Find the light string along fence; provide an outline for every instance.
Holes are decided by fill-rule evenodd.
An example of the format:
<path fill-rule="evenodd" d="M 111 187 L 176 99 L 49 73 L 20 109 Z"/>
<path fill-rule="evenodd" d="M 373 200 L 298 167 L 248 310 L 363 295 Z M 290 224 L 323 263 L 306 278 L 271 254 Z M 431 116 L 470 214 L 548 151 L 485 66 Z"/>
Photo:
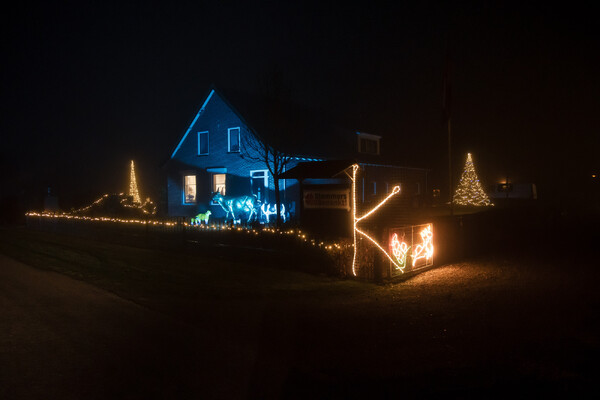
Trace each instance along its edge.
<path fill-rule="evenodd" d="M 351 215 L 353 227 L 352 238 L 352 243 L 343 240 L 335 241 L 325 241 L 312 238 L 300 229 L 290 229 L 286 230 L 266 227 L 258 229 L 236 225 L 214 224 L 202 223 L 193 219 L 189 223 L 183 220 L 175 222 L 166 220 L 152 219 L 104 217 L 77 215 L 77 213 L 83 212 L 100 203 L 110 195 L 105 195 L 86 207 L 81 208 L 70 213 L 29 212 L 25 215 L 31 218 L 61 220 L 75 220 L 121 224 L 188 228 L 201 231 L 234 231 L 257 235 L 283 235 L 294 236 L 300 241 L 333 253 L 342 254 L 352 246 L 351 275 L 357 277 L 357 268 L 359 247 L 358 243 L 359 235 L 365 238 L 372 244 L 389 260 L 395 271 L 403 273 L 409 264 L 412 271 L 419 267 L 432 265 L 434 252 L 432 224 L 391 229 L 388 241 L 389 251 L 371 235 L 361 228 L 360 223 L 380 210 L 388 201 L 401 192 L 400 185 L 394 186 L 389 194 L 377 204 L 361 216 L 357 216 L 357 174 L 360 166 L 356 163 L 352 167 L 352 211 Z M 415 245 L 414 232 L 415 228 L 419 230 L 420 242 Z M 406 234 L 406 229 L 411 229 L 410 240 Z"/>
<path fill-rule="evenodd" d="M 343 251 L 352 245 L 340 241 L 324 241 L 313 238 L 308 234 L 300 229 L 290 229 L 284 230 L 273 228 L 252 229 L 252 228 L 240 226 L 222 225 L 194 224 L 183 221 L 176 222 L 168 221 L 145 219 L 129 219 L 109 217 L 93 217 L 69 214 L 65 213 L 29 212 L 25 216 L 32 218 L 62 220 L 79 220 L 81 221 L 139 225 L 172 227 L 179 226 L 195 230 L 206 231 L 227 231 L 244 232 L 248 234 L 259 235 L 263 234 L 268 235 L 281 235 L 294 236 L 300 241 L 313 246 L 320 248 L 329 252 Z"/>

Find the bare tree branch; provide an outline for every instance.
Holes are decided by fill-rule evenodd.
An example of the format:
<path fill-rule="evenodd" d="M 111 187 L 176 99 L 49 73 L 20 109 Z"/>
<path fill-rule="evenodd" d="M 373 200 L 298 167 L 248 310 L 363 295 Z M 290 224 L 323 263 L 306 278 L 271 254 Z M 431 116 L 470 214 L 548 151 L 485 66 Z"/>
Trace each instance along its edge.
<path fill-rule="evenodd" d="M 279 185 L 279 178 L 289 163 L 293 159 L 289 155 L 275 148 L 265 141 L 257 137 L 252 133 L 248 133 L 243 136 L 242 141 L 241 156 L 246 159 L 263 163 L 265 164 L 274 182 L 277 214 L 277 226 L 281 227 L 281 203 Z"/>

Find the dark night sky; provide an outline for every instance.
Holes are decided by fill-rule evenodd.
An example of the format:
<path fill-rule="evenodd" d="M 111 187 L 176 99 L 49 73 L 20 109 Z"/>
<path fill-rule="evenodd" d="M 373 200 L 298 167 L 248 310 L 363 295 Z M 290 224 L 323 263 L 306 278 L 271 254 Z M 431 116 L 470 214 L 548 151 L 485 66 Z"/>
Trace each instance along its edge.
<path fill-rule="evenodd" d="M 446 133 L 442 123 L 442 86 L 446 49 L 451 55 L 453 141 L 457 178 L 467 151 L 473 152 L 483 183 L 493 183 L 508 174 L 516 180 L 537 182 L 549 194 L 556 181 L 578 182 L 599 167 L 600 86 L 598 33 L 595 10 L 571 2 L 554 8 L 545 3 L 473 2 L 413 2 L 384 7 L 369 2 L 356 7 L 274 1 L 258 7 L 255 2 L 153 2 L 68 1 L 23 4 L 2 14 L 3 48 L 1 154 L 3 191 L 15 190 L 32 197 L 52 185 L 65 205 L 126 189 L 129 159 L 137 160 L 141 190 L 156 197 L 164 183 L 160 168 L 202 102 L 210 84 L 250 91 L 258 89 L 260 79 L 274 70 L 281 70 L 297 102 L 324 108 L 343 121 L 358 121 L 359 129 L 384 136 L 383 145 L 397 148 L 397 163 L 432 168 L 434 177 L 446 177 Z"/>

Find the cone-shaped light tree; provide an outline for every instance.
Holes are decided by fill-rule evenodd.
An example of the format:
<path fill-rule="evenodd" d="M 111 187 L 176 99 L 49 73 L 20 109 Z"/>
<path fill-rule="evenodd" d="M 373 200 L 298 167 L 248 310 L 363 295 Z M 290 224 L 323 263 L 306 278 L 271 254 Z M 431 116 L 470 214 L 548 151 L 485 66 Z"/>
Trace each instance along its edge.
<path fill-rule="evenodd" d="M 134 162 L 132 159 L 131 163 L 130 172 L 130 176 L 129 195 L 133 197 L 133 203 L 136 204 L 141 204 L 141 198 L 138 190 L 135 172 Z"/>
<path fill-rule="evenodd" d="M 487 206 L 493 205 L 484 191 L 475 171 L 473 161 L 470 153 L 468 153 L 466 163 L 458 186 L 455 192 L 453 200 L 454 203 L 460 205 Z"/>

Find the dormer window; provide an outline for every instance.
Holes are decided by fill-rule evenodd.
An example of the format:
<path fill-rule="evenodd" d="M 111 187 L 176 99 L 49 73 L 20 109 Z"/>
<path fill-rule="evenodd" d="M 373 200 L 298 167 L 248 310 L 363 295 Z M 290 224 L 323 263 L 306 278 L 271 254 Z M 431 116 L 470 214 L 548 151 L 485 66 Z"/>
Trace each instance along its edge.
<path fill-rule="evenodd" d="M 357 132 L 358 144 L 358 153 L 378 155 L 380 154 L 380 136 L 359 132 Z"/>

